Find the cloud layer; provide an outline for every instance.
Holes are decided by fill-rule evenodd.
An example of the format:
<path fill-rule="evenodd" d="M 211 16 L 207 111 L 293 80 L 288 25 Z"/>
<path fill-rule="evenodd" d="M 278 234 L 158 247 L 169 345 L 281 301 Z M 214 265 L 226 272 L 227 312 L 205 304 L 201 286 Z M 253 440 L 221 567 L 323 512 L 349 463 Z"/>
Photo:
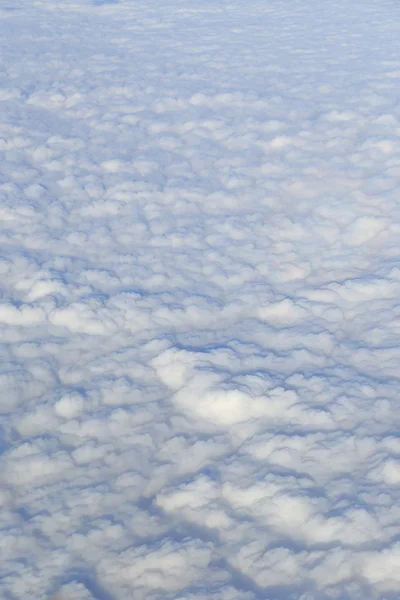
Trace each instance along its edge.
<path fill-rule="evenodd" d="M 32 3 L 1 0 L 0 7 L 0 152 L 0 282 L 0 390 L 0 597 L 17 600 L 395 600 L 400 586 L 400 417 L 398 409 L 400 313 L 399 231 L 400 121 L 400 21 L 393 2 L 329 2 L 298 3 L 293 1 L 118 2 L 37 0 Z"/>

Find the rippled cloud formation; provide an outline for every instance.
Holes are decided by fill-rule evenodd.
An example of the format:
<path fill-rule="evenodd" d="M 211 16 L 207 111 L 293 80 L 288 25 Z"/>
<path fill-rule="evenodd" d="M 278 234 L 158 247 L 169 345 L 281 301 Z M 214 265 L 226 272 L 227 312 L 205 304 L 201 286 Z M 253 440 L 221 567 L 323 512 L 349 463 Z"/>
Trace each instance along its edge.
<path fill-rule="evenodd" d="M 400 363 L 400 103 L 400 12 L 396 2 L 367 0 L 298 2 L 291 0 L 108 0 L 0 0 L 0 283 L 0 597 L 11 600 L 396 600 L 400 589 L 400 438 L 399 385 Z"/>

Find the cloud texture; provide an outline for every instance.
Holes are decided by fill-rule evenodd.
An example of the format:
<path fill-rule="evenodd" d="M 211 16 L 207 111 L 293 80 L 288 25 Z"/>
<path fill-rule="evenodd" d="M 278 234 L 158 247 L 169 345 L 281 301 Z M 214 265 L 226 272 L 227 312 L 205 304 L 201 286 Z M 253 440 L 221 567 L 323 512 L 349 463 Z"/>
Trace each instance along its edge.
<path fill-rule="evenodd" d="M 400 16 L 396 2 L 346 1 L 175 1 L 0 0 L 0 219 L 0 353 L 0 597 L 13 600 L 395 600 L 400 588 L 400 415 L 399 411 L 400 317 L 399 189 L 400 167 Z"/>

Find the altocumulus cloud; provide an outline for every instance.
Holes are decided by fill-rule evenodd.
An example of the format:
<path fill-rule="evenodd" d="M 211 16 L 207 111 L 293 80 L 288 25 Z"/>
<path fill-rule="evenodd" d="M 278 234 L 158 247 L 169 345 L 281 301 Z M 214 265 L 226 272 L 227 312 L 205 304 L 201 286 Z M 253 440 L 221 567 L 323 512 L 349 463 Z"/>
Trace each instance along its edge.
<path fill-rule="evenodd" d="M 0 0 L 1 73 L 0 178 L 1 251 L 0 360 L 0 597 L 13 600 L 395 600 L 400 590 L 400 423 L 399 402 L 400 326 L 399 197 L 400 157 L 400 18 L 397 3 L 366 0 L 300 3 L 289 0 L 230 2 L 39 0 L 35 2 Z"/>

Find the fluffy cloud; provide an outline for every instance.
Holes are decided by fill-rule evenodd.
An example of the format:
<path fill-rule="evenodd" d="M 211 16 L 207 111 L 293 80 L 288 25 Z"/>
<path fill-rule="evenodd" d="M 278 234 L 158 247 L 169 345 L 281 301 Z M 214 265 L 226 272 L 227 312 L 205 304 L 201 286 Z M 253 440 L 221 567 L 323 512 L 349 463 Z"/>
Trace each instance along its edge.
<path fill-rule="evenodd" d="M 12 2 L 0 1 L 1 68 L 0 181 L 0 394 L 0 596 L 12 600 L 283 600 L 395 600 L 399 587 L 400 457 L 398 396 L 400 331 L 398 245 L 400 227 L 398 201 L 400 113 L 398 99 L 400 37 L 392 6 L 369 1 L 343 2 L 298 3 L 290 1 L 237 3 L 110 0 Z"/>

